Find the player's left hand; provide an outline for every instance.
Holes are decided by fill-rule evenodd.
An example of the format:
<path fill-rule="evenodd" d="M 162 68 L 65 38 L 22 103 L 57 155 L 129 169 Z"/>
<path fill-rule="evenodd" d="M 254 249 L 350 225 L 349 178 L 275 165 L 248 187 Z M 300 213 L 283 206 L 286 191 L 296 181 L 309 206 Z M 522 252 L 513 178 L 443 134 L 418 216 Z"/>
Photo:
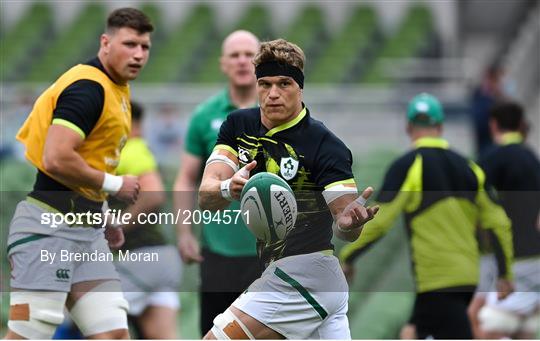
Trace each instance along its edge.
<path fill-rule="evenodd" d="M 347 205 L 340 216 L 337 222 L 341 230 L 352 230 L 361 227 L 366 223 L 372 219 L 379 210 L 379 206 L 369 207 L 371 206 L 364 207 L 365 202 L 369 199 L 373 192 L 373 187 L 368 187 L 362 192 L 361 196 Z"/>
<path fill-rule="evenodd" d="M 105 230 L 105 237 L 108 242 L 110 248 L 113 249 L 117 249 L 121 247 L 124 243 L 125 241 L 124 233 L 122 228 L 107 226 Z"/>

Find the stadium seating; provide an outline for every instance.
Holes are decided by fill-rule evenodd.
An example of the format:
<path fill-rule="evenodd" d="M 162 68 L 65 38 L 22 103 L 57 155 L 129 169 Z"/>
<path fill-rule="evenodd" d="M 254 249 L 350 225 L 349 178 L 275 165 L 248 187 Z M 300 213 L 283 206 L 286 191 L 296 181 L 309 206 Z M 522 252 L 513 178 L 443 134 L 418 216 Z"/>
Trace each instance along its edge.
<path fill-rule="evenodd" d="M 189 80 L 191 65 L 196 64 L 199 60 L 199 53 L 203 53 L 208 41 L 215 34 L 214 21 L 214 15 L 212 9 L 206 5 L 197 5 L 183 22 L 172 29 L 162 43 L 153 43 L 152 52 L 152 56 L 145 70 L 141 75 L 140 80 L 146 82 L 162 82 L 185 81 Z"/>
<path fill-rule="evenodd" d="M 321 58 L 319 62 L 315 65 L 312 73 L 309 78 L 309 81 L 319 83 L 339 83 L 347 80 L 355 64 L 362 62 L 362 57 L 373 42 L 378 29 L 377 17 L 373 8 L 362 5 L 359 5 L 353 12 L 345 24 L 325 49 L 326 53 Z"/>
<path fill-rule="evenodd" d="M 411 58 L 422 53 L 430 44 L 433 32 L 433 26 L 431 13 L 425 6 L 417 5 L 411 8 L 394 35 L 388 39 L 371 65 L 366 68 L 367 72 L 361 79 L 364 82 L 368 83 L 389 84 L 391 81 L 387 64 L 387 59 L 398 59 Z"/>
<path fill-rule="evenodd" d="M 19 80 L 27 71 L 26 67 L 35 57 L 47 44 L 47 36 L 53 23 L 52 11 L 49 5 L 45 3 L 34 3 L 8 32 L 3 32 L 2 37 L 2 48 L 0 54 L 2 62 L 1 65 L 2 71 L 2 81 L 8 81 Z"/>
<path fill-rule="evenodd" d="M 309 74 L 310 70 L 312 69 L 327 43 L 328 33 L 325 24 L 324 16 L 320 7 L 315 5 L 308 5 L 303 8 L 282 35 L 282 37 L 302 47 L 309 61 L 305 66 L 306 74 Z"/>
<path fill-rule="evenodd" d="M 68 67 L 84 61 L 90 56 L 94 55 L 98 49 L 99 41 L 96 37 L 103 32 L 103 23 L 106 17 L 106 12 L 103 4 L 90 3 L 81 10 L 79 15 L 66 27 L 61 30 L 56 38 L 51 41 L 42 58 L 35 58 L 35 63 L 31 64 L 31 69 L 28 78 L 31 81 L 49 81 L 57 77 Z"/>
<path fill-rule="evenodd" d="M 273 39 L 272 33 L 270 30 L 270 17 L 267 9 L 259 3 L 248 8 L 240 19 L 230 29 L 225 31 L 227 34 L 235 30 L 242 29 L 248 30 L 252 32 L 262 40 Z M 201 63 L 200 68 L 194 72 L 194 76 L 193 81 L 203 83 L 216 83 L 223 82 L 224 78 L 220 70 L 218 61 L 221 54 L 221 43 L 226 34 L 218 37 L 214 41 L 208 40 L 208 53 L 205 61 Z"/>
<path fill-rule="evenodd" d="M 155 29 L 152 35 L 152 43 L 159 43 L 163 39 L 165 35 L 167 30 L 162 26 L 156 26 L 156 23 L 162 23 L 163 21 L 161 13 L 161 8 L 157 4 L 153 3 L 145 3 L 141 5 L 140 10 L 144 12 L 150 19 L 153 24 Z"/>
<path fill-rule="evenodd" d="M 433 20 L 429 9 L 422 5 L 413 5 L 395 32 L 386 38 L 373 6 L 362 4 L 350 8 L 350 14 L 332 35 L 327 28 L 322 6 L 306 3 L 294 18 L 274 35 L 269 9 L 260 3 L 249 6 L 235 22 L 225 29 L 217 27 L 215 8 L 209 4 L 196 4 L 188 15 L 176 24 L 156 27 L 153 37 L 152 57 L 145 71 L 141 74 L 140 81 L 151 83 L 181 82 L 212 83 L 224 82 L 224 78 L 219 69 L 219 60 L 222 39 L 230 32 L 237 29 L 248 29 L 264 40 L 283 37 L 300 45 L 305 51 L 308 61 L 306 65 L 307 81 L 317 83 L 370 83 L 384 85 L 393 82 L 384 63 L 390 58 L 408 58 L 424 55 L 427 49 L 432 47 L 434 38 Z M 96 37 L 101 31 L 106 12 L 103 4 L 87 3 L 67 26 L 57 30 L 53 29 L 54 14 L 49 3 L 34 2 L 8 33 L 1 29 L 2 39 L 9 48 L 1 51 L 5 81 L 31 81 L 44 82 L 56 77 L 69 66 L 83 61 L 97 51 L 98 43 Z M 153 2 L 146 2 L 139 6 L 155 23 L 162 22 L 163 6 Z"/>

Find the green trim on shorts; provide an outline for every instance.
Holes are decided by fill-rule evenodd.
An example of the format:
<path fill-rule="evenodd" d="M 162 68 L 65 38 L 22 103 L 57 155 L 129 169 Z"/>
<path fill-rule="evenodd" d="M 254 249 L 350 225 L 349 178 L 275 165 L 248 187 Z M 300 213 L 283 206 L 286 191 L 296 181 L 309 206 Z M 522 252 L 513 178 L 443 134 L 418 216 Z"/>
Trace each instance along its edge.
<path fill-rule="evenodd" d="M 289 284 L 297 290 L 306 300 L 317 312 L 320 315 L 321 319 L 325 319 L 328 315 L 328 314 L 325 310 L 315 299 L 308 291 L 305 287 L 304 287 L 298 282 L 284 272 L 279 268 L 276 267 L 274 274 L 278 276 L 281 279 Z"/>
<path fill-rule="evenodd" d="M 9 251 L 13 248 L 19 245 L 29 242 L 37 240 L 48 237 L 51 237 L 48 235 L 43 235 L 35 234 L 37 235 L 32 235 L 28 237 L 23 238 L 14 242 L 7 247 L 7 252 L 5 253 L 9 254 Z"/>

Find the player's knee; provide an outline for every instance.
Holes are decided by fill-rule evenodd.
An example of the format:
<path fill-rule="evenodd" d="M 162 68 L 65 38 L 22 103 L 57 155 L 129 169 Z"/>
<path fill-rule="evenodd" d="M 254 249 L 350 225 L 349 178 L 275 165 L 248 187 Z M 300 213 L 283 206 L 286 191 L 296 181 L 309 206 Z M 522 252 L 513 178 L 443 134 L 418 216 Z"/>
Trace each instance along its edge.
<path fill-rule="evenodd" d="M 176 339 L 176 322 L 175 318 L 168 321 L 165 317 L 164 321 L 160 321 L 153 318 L 151 319 L 145 318 L 140 319 L 140 324 L 142 331 L 142 336 L 146 339 Z"/>
<path fill-rule="evenodd" d="M 519 330 L 520 325 L 520 321 L 519 317 L 514 314 L 496 308 L 491 306 L 486 305 L 481 308 L 478 315 L 479 324 L 482 331 L 490 333 L 501 333 L 505 334 L 510 335 L 514 333 Z"/>
<path fill-rule="evenodd" d="M 238 339 L 255 339 L 252 334 L 245 325 L 241 322 L 239 318 L 228 309 L 223 313 L 218 315 L 214 320 L 214 325 L 211 330 L 207 335 L 208 337 L 210 333 L 213 334 L 214 338 L 219 340 Z"/>
<path fill-rule="evenodd" d="M 28 339 L 51 339 L 57 327 L 64 320 L 63 308 L 67 297 L 67 293 L 55 292 L 38 292 L 19 291 L 10 293 L 10 311 L 8 325 L 9 330 L 16 334 Z"/>
<path fill-rule="evenodd" d="M 128 303 L 124 298 L 120 290 L 120 285 L 114 282 L 107 282 L 98 286 L 78 299 L 70 311 L 70 315 L 85 337 L 106 333 L 112 333 L 115 335 L 107 338 L 122 338 L 128 327 L 127 318 Z"/>

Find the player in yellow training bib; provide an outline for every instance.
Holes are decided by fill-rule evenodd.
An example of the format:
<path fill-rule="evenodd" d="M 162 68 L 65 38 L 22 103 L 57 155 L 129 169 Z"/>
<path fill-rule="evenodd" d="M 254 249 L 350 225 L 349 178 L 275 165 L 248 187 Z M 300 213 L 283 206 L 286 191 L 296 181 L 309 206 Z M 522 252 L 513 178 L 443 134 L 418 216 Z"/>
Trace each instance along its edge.
<path fill-rule="evenodd" d="M 128 81 L 135 79 L 148 60 L 152 25 L 145 14 L 133 8 L 122 8 L 114 11 L 108 16 L 106 31 L 100 38 L 100 47 L 97 57 L 83 64 L 76 65 L 61 76 L 38 98 L 28 118 L 16 137 L 25 147 L 27 160 L 37 168 L 36 181 L 26 200 L 19 203 L 10 226 L 7 251 L 11 267 L 11 280 L 10 309 L 7 338 L 49 339 L 64 317 L 64 305 L 85 337 L 113 339 L 128 337 L 126 311 L 128 306 L 122 294 L 109 247 L 119 247 L 124 241 L 122 230 L 107 224 L 101 210 L 108 194 L 131 204 L 137 199 L 139 185 L 136 177 L 115 175 L 121 151 L 130 132 L 131 120 L 130 95 Z"/>

